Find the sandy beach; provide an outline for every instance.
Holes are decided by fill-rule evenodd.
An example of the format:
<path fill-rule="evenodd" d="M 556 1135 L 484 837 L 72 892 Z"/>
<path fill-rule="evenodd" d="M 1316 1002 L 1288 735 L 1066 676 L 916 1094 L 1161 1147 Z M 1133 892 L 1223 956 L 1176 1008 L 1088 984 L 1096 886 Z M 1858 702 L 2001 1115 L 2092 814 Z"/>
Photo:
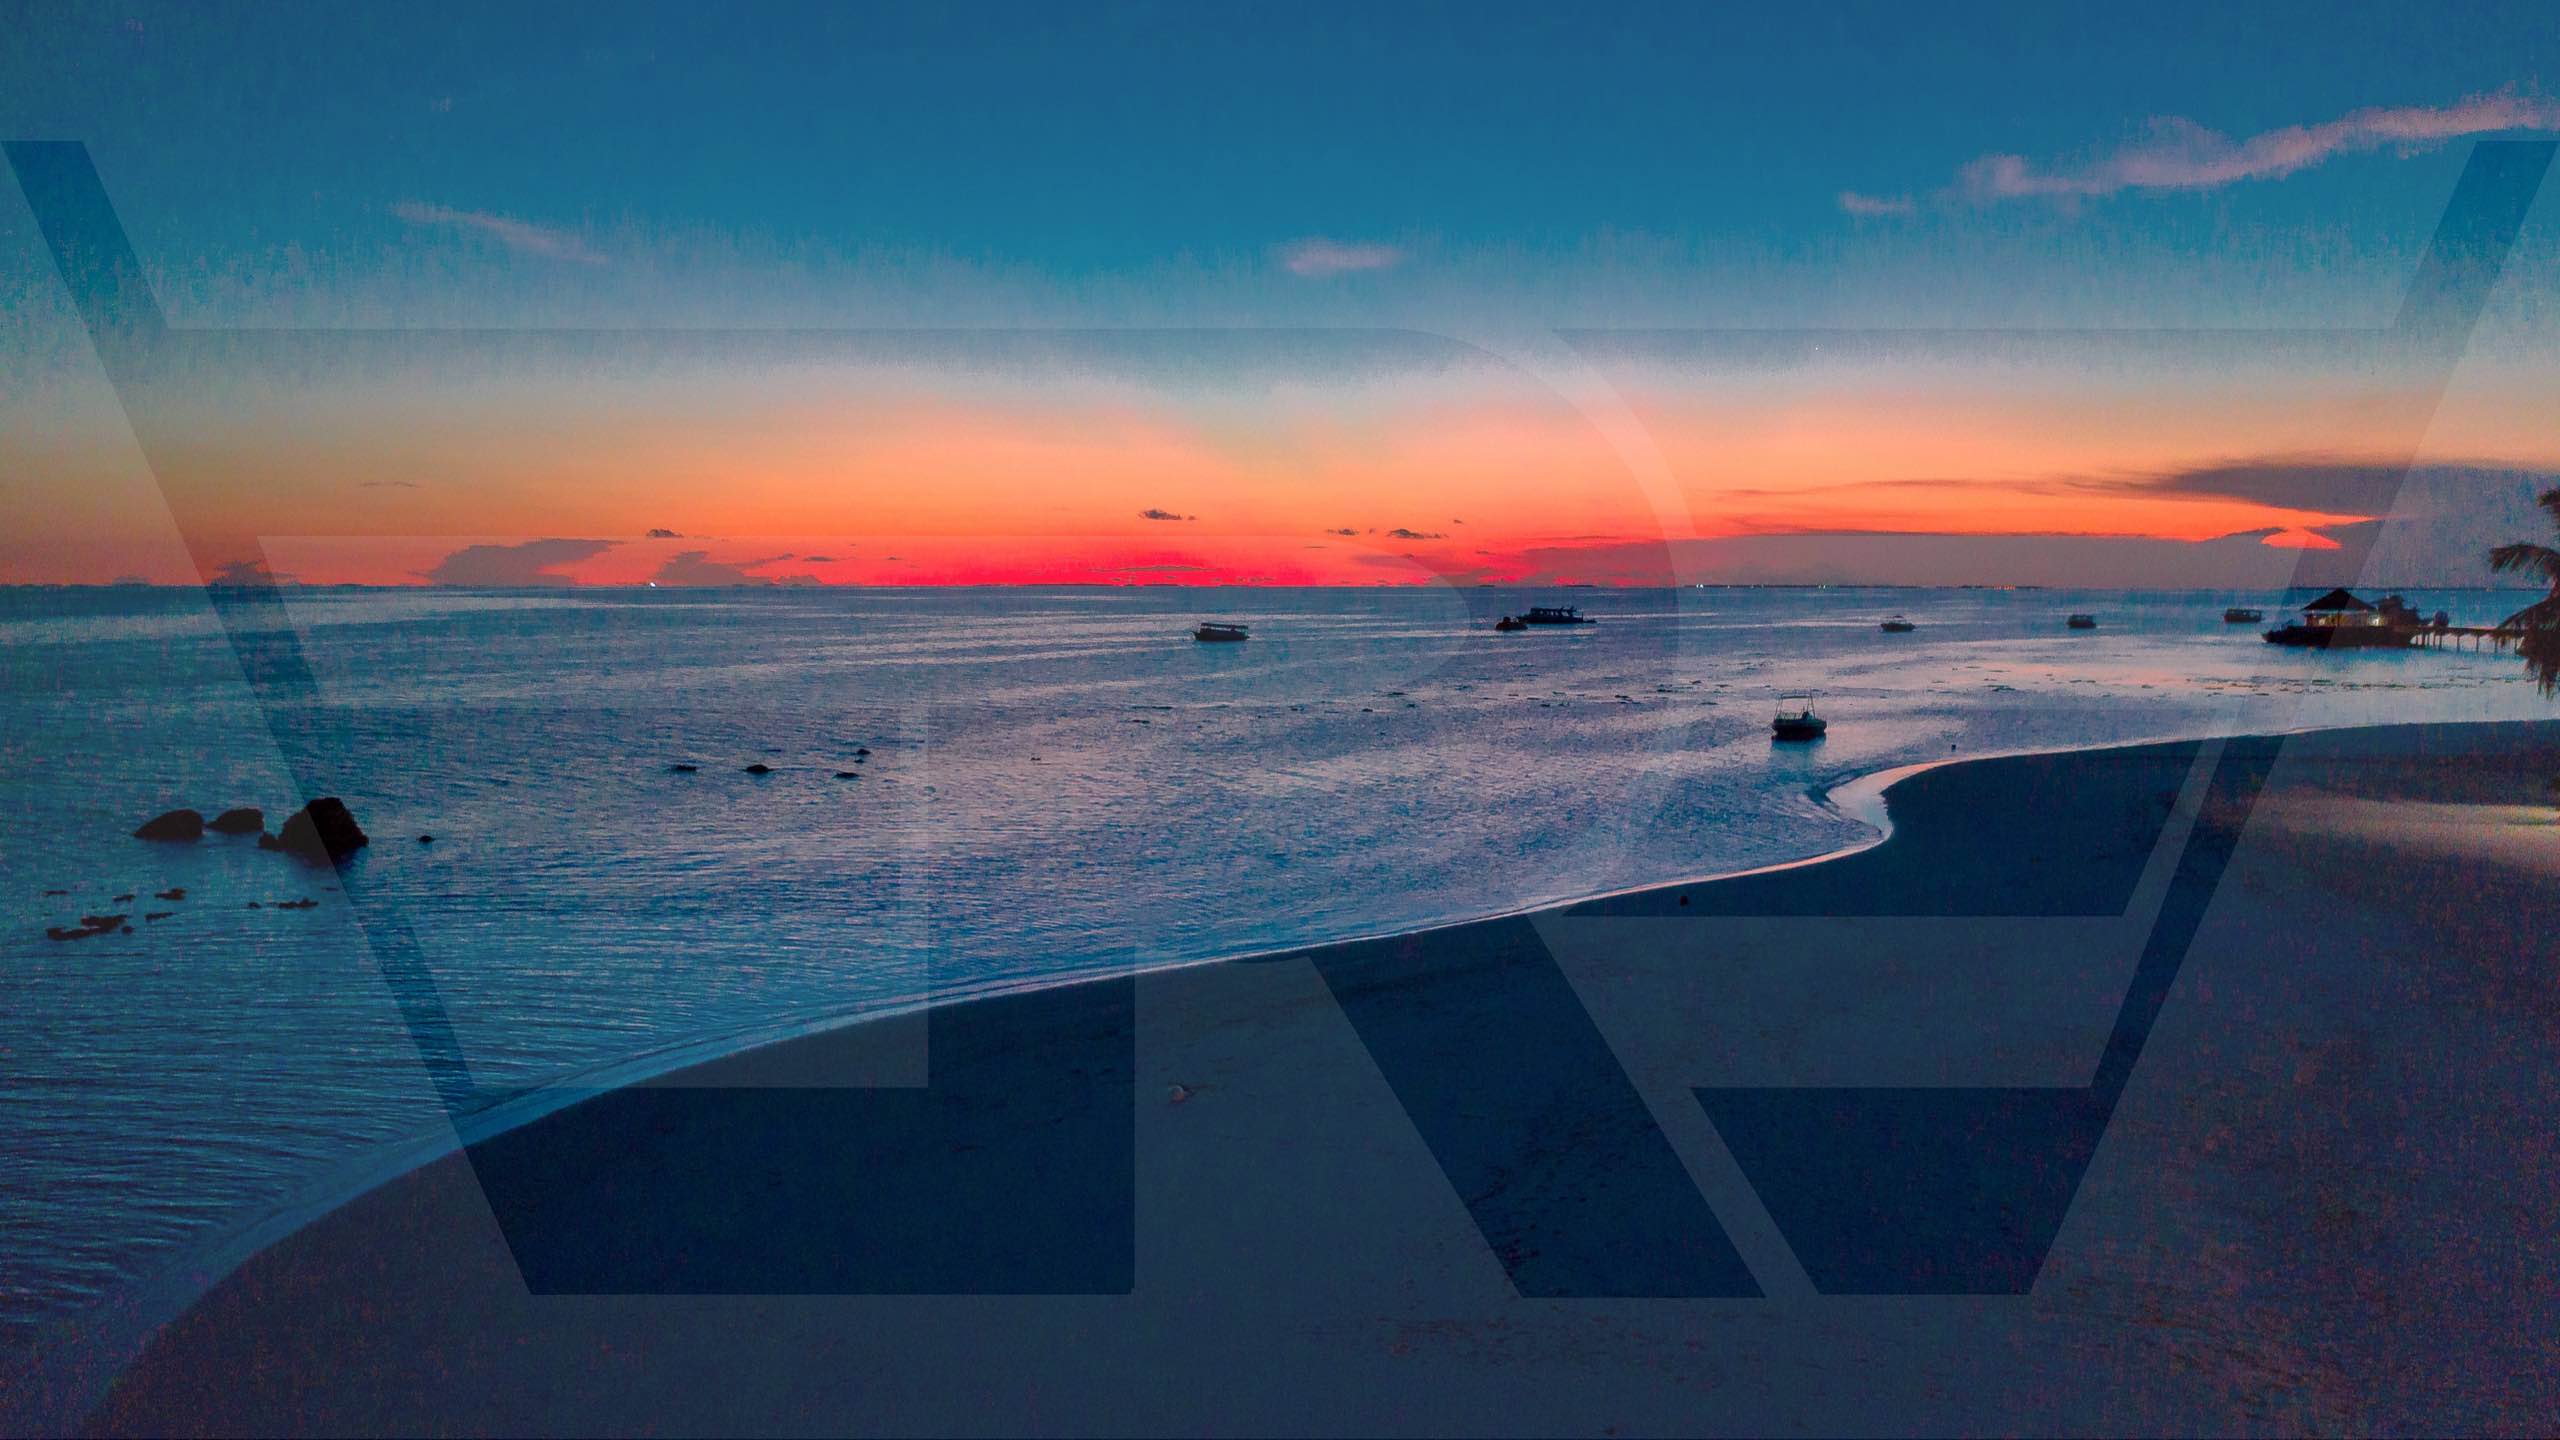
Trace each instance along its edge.
<path fill-rule="evenodd" d="M 2542 1430 L 2560 1409 L 2560 1289 L 2547 1198 L 2560 1190 L 2560 988 L 2541 940 L 2560 928 L 2560 831 L 2544 785 L 2560 766 L 2560 723 L 2398 727 L 1974 761 L 1925 771 L 1889 789 L 1890 839 L 1832 860 L 1376 941 L 1065 985 L 774 1044 L 600 1096 L 407 1173 L 256 1254 L 156 1333 L 102 1395 L 18 1395 L 8 1409 L 103 1433 L 1486 1433 Z"/>

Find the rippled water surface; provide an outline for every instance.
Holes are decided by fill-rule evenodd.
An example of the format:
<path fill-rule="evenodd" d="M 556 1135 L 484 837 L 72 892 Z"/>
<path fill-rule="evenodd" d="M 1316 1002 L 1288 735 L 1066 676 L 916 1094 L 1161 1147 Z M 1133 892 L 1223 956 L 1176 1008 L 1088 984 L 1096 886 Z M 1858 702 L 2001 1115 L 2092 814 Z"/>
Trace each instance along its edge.
<path fill-rule="evenodd" d="M 1955 755 L 2305 726 L 2547 715 L 2511 658 L 2434 654 L 2317 655 L 2275 649 L 2219 618 L 2227 602 L 2280 608 L 2281 597 L 1966 591 L 1093 591 L 288 592 L 283 631 L 234 644 L 200 591 L 0 591 L 0 740 L 9 816 L 0 829 L 0 1346 L 23 1344 L 287 1202 L 345 1184 L 386 1147 L 447 1126 L 398 997 L 448 1018 L 471 1095 L 484 1098 L 938 993 L 1336 939 L 1820 853 L 1864 833 L 1812 793 L 1854 773 Z M 128 832 L 160 809 L 263 805 L 274 823 L 301 801 L 295 776 L 344 797 L 375 840 L 345 881 L 237 840 L 154 846 Z M 1817 689 L 1834 728 L 1816 747 L 1773 747 L 1766 720 L 1779 689 Z M 1600 625 L 1494 635 L 1493 615 L 1577 599 Z M 2512 596 L 2413 595 L 2470 623 L 2505 614 Z M 1183 628 L 1200 617 L 1251 622 L 1249 645 L 1194 645 Z M 133 932 L 55 943 L 45 927 L 123 912 Z M 1876 622 L 1900 610 L 1920 629 L 1889 637 Z M 2097 632 L 2065 631 L 2069 610 L 2097 611 Z M 279 682 L 262 704 L 243 657 Z"/>

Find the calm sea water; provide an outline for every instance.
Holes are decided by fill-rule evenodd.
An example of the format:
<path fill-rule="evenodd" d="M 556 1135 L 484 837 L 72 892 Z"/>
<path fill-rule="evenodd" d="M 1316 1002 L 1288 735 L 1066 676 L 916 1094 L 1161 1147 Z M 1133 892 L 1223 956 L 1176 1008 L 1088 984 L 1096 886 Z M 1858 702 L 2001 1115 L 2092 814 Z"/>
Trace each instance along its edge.
<path fill-rule="evenodd" d="M 293 592 L 286 605 L 318 702 L 266 709 L 201 592 L 0 590 L 0 753 L 8 776 L 0 835 L 0 1347 L 18 1346 L 160 1276 L 279 1207 L 354 1184 L 398 1145 L 451 1132 L 366 926 L 395 916 L 413 937 L 477 1094 L 562 1085 L 932 995 L 1343 938 L 1821 853 L 1866 833 L 1815 797 L 1824 784 L 1889 766 L 1961 755 L 2304 726 L 2548 715 L 2512 659 L 2434 654 L 2313 655 L 2270 648 L 2219 611 L 2278 595 L 1823 591 L 1103 591 Z M 287 754 L 323 773 L 376 839 L 348 883 L 237 840 L 154 846 L 128 832 L 166 807 L 296 806 Z M 1816 747 L 1773 748 L 1765 724 L 1780 689 L 1817 689 L 1834 728 Z M 1504 637 L 1484 628 L 1500 612 L 1574 599 L 1602 624 Z M 45 928 L 103 910 L 130 914 L 133 933 L 54 943 Z M 2505 614 L 2512 594 L 2417 594 L 2468 623 Z M 1251 622 L 1249 645 L 1197 646 L 1183 627 L 1204 616 Z M 1900 610 L 1921 629 L 1887 637 L 1876 622 Z M 2098 632 L 2066 632 L 2069 610 L 2098 612 Z"/>

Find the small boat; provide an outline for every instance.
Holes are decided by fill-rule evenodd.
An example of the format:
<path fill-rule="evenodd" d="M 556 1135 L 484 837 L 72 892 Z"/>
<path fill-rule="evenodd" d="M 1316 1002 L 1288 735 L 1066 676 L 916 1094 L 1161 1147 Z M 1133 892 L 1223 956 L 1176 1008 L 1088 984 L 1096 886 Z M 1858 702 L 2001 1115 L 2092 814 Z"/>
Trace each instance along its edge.
<path fill-rule="evenodd" d="M 2068 628 L 2076 630 L 2094 630 L 2098 623 L 2094 615 L 2083 613 L 2074 613 L 2068 616 L 2066 623 Z"/>
<path fill-rule="evenodd" d="M 1810 694 L 1781 696 L 1772 725 L 1773 737 L 1780 741 L 1796 741 L 1820 739 L 1827 731 L 1827 721 L 1817 714 Z"/>
<path fill-rule="evenodd" d="M 1496 631 L 1506 633 L 1522 631 L 1528 629 L 1528 622 L 1518 617 L 1506 614 L 1497 621 L 1492 628 Z"/>
<path fill-rule="evenodd" d="M 1582 615 L 1577 607 L 1542 607 L 1530 607 L 1519 618 L 1525 625 L 1580 625 L 1597 623 Z"/>
<path fill-rule="evenodd" d="M 1900 614 L 1882 621 L 1880 628 L 1884 633 L 1910 633 L 1916 630 L 1916 625 Z"/>
<path fill-rule="evenodd" d="M 1242 642 L 1249 639 L 1248 627 L 1244 625 L 1213 622 L 1202 622 L 1193 629 L 1192 636 L 1197 642 Z"/>
<path fill-rule="evenodd" d="M 2223 621 L 2228 624 L 2244 624 L 2260 622 L 2265 618 L 2263 612 L 2257 609 L 2241 607 L 2229 607 L 2223 613 Z"/>

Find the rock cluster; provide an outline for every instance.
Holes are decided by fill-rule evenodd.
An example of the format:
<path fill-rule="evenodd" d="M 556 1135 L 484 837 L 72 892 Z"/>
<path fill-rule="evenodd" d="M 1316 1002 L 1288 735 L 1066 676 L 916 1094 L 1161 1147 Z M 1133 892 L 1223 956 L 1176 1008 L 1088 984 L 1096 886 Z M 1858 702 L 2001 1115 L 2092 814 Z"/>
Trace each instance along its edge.
<path fill-rule="evenodd" d="M 369 844 L 369 839 L 341 800 L 335 797 L 318 797 L 286 820 L 273 837 L 261 836 L 261 847 L 286 851 L 313 863 L 344 864 L 359 849 Z"/>

